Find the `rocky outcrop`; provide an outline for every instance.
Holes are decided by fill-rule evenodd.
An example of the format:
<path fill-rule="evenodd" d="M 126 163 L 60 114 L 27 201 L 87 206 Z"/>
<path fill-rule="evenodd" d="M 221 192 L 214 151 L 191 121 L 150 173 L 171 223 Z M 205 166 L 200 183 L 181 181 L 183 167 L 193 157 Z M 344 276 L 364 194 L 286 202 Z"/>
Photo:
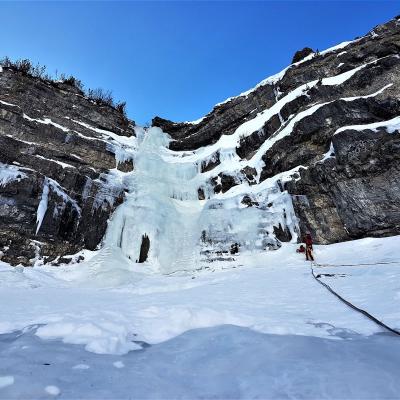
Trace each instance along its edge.
<path fill-rule="evenodd" d="M 194 197 L 206 203 L 210 214 L 215 213 L 222 222 L 202 234 L 202 254 L 213 260 L 215 249 L 230 256 L 247 246 L 243 232 L 251 232 L 253 242 L 261 249 L 279 247 L 281 241 L 290 241 L 299 232 L 310 231 L 318 243 L 329 243 L 363 237 L 400 234 L 400 173 L 399 169 L 400 119 L 400 20 L 396 18 L 357 39 L 321 52 L 306 48 L 296 53 L 290 66 L 281 72 L 263 81 L 254 88 L 215 106 L 212 111 L 199 121 L 178 123 L 155 117 L 152 123 L 171 136 L 169 155 L 176 168 L 186 166 L 182 173 L 174 169 L 175 177 L 182 177 L 182 186 L 194 184 Z M 40 258 L 47 262 L 68 261 L 68 255 L 85 248 L 94 250 L 103 238 L 110 215 L 124 199 L 126 174 L 132 171 L 136 142 L 134 124 L 115 108 L 94 103 L 73 85 L 26 76 L 10 68 L 0 68 L 0 256 L 12 264 L 32 265 Z M 150 238 L 143 235 L 139 261 L 144 262 L 149 256 Z M 234 216 L 248 220 L 238 222 L 227 217 Z M 298 219 L 298 228 L 293 217 L 294 211 Z"/>
<path fill-rule="evenodd" d="M 400 132 L 390 134 L 383 128 L 376 131 L 370 129 L 360 130 L 347 129 L 333 136 L 333 148 L 335 156 L 300 171 L 301 179 L 287 183 L 287 189 L 293 194 L 295 208 L 303 231 L 309 230 L 323 243 L 328 243 L 371 236 L 386 236 L 400 233 L 400 157 L 399 153 L 400 143 Z"/>
<path fill-rule="evenodd" d="M 292 64 L 295 63 L 296 63 L 302 60 L 311 54 L 315 53 L 314 52 L 314 50 L 308 47 L 306 47 L 301 50 L 298 50 L 294 55 L 292 60 Z"/>
<path fill-rule="evenodd" d="M 258 112 L 273 104 L 276 100 L 273 87 L 266 85 L 247 96 L 242 96 L 233 98 L 228 101 L 214 107 L 213 111 L 205 116 L 203 120 L 197 124 L 185 123 L 176 123 L 157 117 L 152 120 L 152 125 L 159 127 L 170 135 L 174 140 L 170 143 L 170 148 L 174 150 L 192 150 L 197 148 L 215 143 L 223 134 L 229 135 L 233 133 L 237 127 L 247 120 L 250 120 L 256 116 Z"/>
<path fill-rule="evenodd" d="M 51 261 L 62 255 L 75 253 L 83 248 L 94 249 L 103 237 L 110 214 L 123 199 L 124 188 L 115 184 L 109 169 L 116 169 L 116 152 L 120 159 L 119 170 L 132 170 L 132 162 L 117 139 L 134 135 L 133 123 L 111 107 L 97 105 L 85 97 L 79 89 L 69 85 L 26 76 L 10 69 L 3 68 L 0 74 L 0 250 L 5 261 L 15 264 L 31 265 L 39 256 Z M 38 215 L 41 206 L 43 215 Z"/>
<path fill-rule="evenodd" d="M 253 186 L 293 169 L 292 178 L 282 182 L 283 188 L 291 194 L 301 233 L 310 230 L 318 243 L 329 243 L 368 236 L 398 235 L 400 223 L 399 156 L 399 127 L 384 123 L 400 116 L 400 21 L 398 17 L 375 28 L 365 36 L 323 52 L 314 52 L 307 48 L 295 54 L 292 65 L 281 73 L 262 82 L 253 89 L 218 105 L 198 123 L 175 123 L 156 118 L 152 122 L 161 127 L 175 139 L 170 147 L 175 150 L 191 150 L 216 143 L 224 135 L 233 135 L 238 128 L 242 132 L 235 150 L 243 168 L 236 171 L 223 171 L 219 151 L 202 163 L 202 173 L 207 173 L 216 193 L 225 192 L 245 181 Z M 248 122 L 273 109 L 280 101 L 285 104 L 269 116 L 262 125 L 245 131 L 241 128 Z M 253 161 L 259 155 L 262 161 L 262 169 L 249 175 L 248 171 L 255 165 Z M 284 227 L 275 226 L 275 234 L 285 240 Z M 382 124 L 376 129 L 370 126 L 375 123 Z"/>

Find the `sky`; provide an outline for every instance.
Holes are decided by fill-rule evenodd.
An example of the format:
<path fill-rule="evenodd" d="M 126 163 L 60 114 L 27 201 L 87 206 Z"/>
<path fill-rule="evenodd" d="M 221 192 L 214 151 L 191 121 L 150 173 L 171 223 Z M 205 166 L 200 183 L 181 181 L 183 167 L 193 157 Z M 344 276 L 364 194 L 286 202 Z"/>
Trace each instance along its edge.
<path fill-rule="evenodd" d="M 148 124 L 155 115 L 175 121 L 195 120 L 209 112 L 215 104 L 249 89 L 268 76 L 278 72 L 290 63 L 295 51 L 306 46 L 321 50 L 365 34 L 378 24 L 385 22 L 400 13 L 400 1 L 293 1 L 190 1 L 172 2 L 94 1 L 0 2 L 0 57 L 27 58 L 47 66 L 48 71 L 71 74 L 82 80 L 87 88 L 102 88 L 112 90 L 115 99 L 127 101 L 128 116 L 140 124 Z"/>

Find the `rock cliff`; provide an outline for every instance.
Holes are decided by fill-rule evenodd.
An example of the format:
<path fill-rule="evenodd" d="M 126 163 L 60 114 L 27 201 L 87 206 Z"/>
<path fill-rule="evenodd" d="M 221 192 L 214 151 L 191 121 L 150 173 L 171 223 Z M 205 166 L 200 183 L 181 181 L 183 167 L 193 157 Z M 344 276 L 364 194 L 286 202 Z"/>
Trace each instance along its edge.
<path fill-rule="evenodd" d="M 262 82 L 253 89 L 218 105 L 198 123 L 174 123 L 157 117 L 152 122 L 176 139 L 170 144 L 173 150 L 194 150 L 202 146 L 214 145 L 223 138 L 232 137 L 240 130 L 240 136 L 235 144 L 235 153 L 240 158 L 242 169 L 238 171 L 227 170 L 219 164 L 223 150 L 219 145 L 212 159 L 204 162 L 204 170 L 214 170 L 221 184 L 214 184 L 215 191 L 226 191 L 245 180 L 254 185 L 286 171 L 296 171 L 283 185 L 291 194 L 302 234 L 309 230 L 320 244 L 371 236 L 400 234 L 399 146 L 400 86 L 400 21 L 397 17 L 387 23 L 376 27 L 365 36 L 321 52 L 300 51 L 295 55 L 293 64 L 280 73 Z M 255 157 L 262 160 L 259 170 L 253 168 Z"/>
<path fill-rule="evenodd" d="M 261 248 L 270 247 L 310 231 L 318 243 L 330 243 L 364 237 L 400 234 L 400 19 L 396 18 L 375 28 L 364 36 L 321 52 L 306 48 L 296 53 L 290 66 L 244 93 L 217 105 L 201 121 L 178 123 L 155 117 L 151 125 L 160 128 L 173 139 L 169 145 L 171 163 L 186 165 L 185 185 L 195 186 L 196 202 L 211 215 L 213 210 L 226 208 L 238 218 L 248 219 L 246 229 L 251 229 L 253 218 L 259 219 L 252 239 Z M 104 237 L 109 219 L 116 207 L 123 202 L 127 188 L 126 181 L 134 168 L 136 134 L 147 134 L 113 107 L 95 104 L 80 90 L 72 85 L 27 76 L 9 68 L 0 68 L 0 253 L 5 261 L 15 264 L 31 265 L 42 256 L 47 261 L 65 261 L 62 257 L 85 248 L 94 250 Z M 236 253 L 244 245 L 243 230 L 230 221 L 216 229 L 204 229 L 201 234 L 203 253 L 209 252 L 210 244 L 229 239 L 218 251 Z M 173 167 L 174 185 L 180 172 Z M 147 251 L 152 249 L 152 236 Z"/>
<path fill-rule="evenodd" d="M 118 174 L 117 165 L 122 170 L 133 169 L 130 154 L 124 154 L 123 138 L 134 135 L 133 123 L 112 107 L 95 105 L 78 89 L 70 85 L 27 76 L 17 71 L 3 67 L 0 73 L 0 250 L 3 255 L 3 260 L 15 264 L 31 265 L 38 256 L 38 251 L 50 261 L 60 256 L 75 253 L 82 248 L 95 249 L 104 234 L 109 216 L 123 198 L 123 188 L 110 184 L 110 180 L 116 181 Z"/>

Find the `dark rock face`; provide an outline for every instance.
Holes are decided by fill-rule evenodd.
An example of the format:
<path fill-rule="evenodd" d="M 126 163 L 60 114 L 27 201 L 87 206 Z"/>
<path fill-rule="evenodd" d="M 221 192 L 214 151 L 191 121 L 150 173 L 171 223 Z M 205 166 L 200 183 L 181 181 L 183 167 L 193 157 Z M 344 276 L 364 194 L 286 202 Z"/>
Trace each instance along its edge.
<path fill-rule="evenodd" d="M 123 136 L 134 136 L 133 124 L 114 109 L 95 105 L 74 88 L 67 85 L 54 85 L 4 68 L 0 74 L 0 250 L 3 254 L 2 260 L 15 264 L 31 265 L 39 255 L 50 261 L 67 254 L 75 253 L 83 248 L 95 249 L 104 235 L 108 219 L 115 208 L 123 200 L 124 188 L 111 184 L 109 170 L 116 167 L 115 144 L 107 138 L 106 131 Z M 37 211 L 46 187 L 48 188 L 47 205 L 41 225 L 37 233 Z M 2 181 L 1 172 L 13 168 L 20 173 L 20 178 Z M 125 171 L 132 169 L 132 161 L 128 160 L 117 167 Z"/>
<path fill-rule="evenodd" d="M 140 251 L 140 254 L 138 262 L 141 263 L 145 262 L 147 260 L 149 251 L 150 249 L 150 240 L 148 236 L 147 235 L 143 235 L 142 240 Z"/>
<path fill-rule="evenodd" d="M 218 105 L 198 123 L 175 123 L 157 118 L 152 122 L 175 138 L 170 147 L 175 150 L 188 150 L 215 143 L 223 135 L 232 135 L 239 126 L 252 119 L 259 113 L 270 108 L 301 85 L 306 85 L 303 93 L 288 100 L 280 110 L 272 114 L 259 129 L 247 132 L 237 143 L 236 153 L 244 164 L 254 156 L 266 142 L 271 141 L 272 145 L 263 147 L 261 177 L 247 165 L 235 174 L 231 171 L 222 172 L 218 152 L 211 162 L 207 160 L 202 171 L 208 173 L 218 166 L 218 171 L 210 180 L 216 193 L 225 192 L 244 181 L 254 185 L 285 171 L 296 170 L 291 181 L 285 181 L 282 185 L 292 196 L 294 208 L 299 221 L 300 234 L 310 231 L 317 243 L 329 243 L 363 237 L 400 234 L 399 129 L 379 128 L 375 130 L 368 129 L 368 124 L 385 122 L 400 116 L 400 18 L 376 27 L 366 35 L 346 45 L 305 58 L 314 52 L 308 47 L 296 53 L 291 66 L 277 78 L 266 80 L 251 91 Z M 274 234 L 283 241 L 289 240 L 285 226 L 276 226 Z M 243 204 L 250 206 L 250 198 L 245 198 Z M 285 129 L 290 132 L 276 140 Z M 351 125 L 366 125 L 353 130 Z"/>
<path fill-rule="evenodd" d="M 269 86 L 263 86 L 258 90 L 245 97 L 237 97 L 214 107 L 213 111 L 206 115 L 202 121 L 198 124 L 176 123 L 157 117 L 153 119 L 152 124 L 154 126 L 160 127 L 164 132 L 168 132 L 174 140 L 170 143 L 170 148 L 174 150 L 192 150 L 197 148 L 215 143 L 223 134 L 229 135 L 233 133 L 237 127 L 247 120 L 251 120 L 257 113 L 263 110 L 267 106 L 271 106 L 275 101 L 275 94 L 273 88 Z"/>
<path fill-rule="evenodd" d="M 400 114 L 400 20 L 394 19 L 347 45 L 319 53 L 306 48 L 295 54 L 292 65 L 278 75 L 262 82 L 253 89 L 215 106 L 212 111 L 197 123 L 176 123 L 157 117 L 153 119 L 153 126 L 158 126 L 172 137 L 170 149 L 192 153 L 201 147 L 216 144 L 223 135 L 230 136 L 246 123 L 248 131 L 238 131 L 232 146 L 225 154 L 215 147 L 197 165 L 199 174 L 208 174 L 198 189 L 198 200 L 207 200 L 210 192 L 225 194 L 237 185 L 248 183 L 252 190 L 239 196 L 237 206 L 251 212 L 262 206 L 266 213 L 283 206 L 254 195 L 256 186 L 276 179 L 277 192 L 287 191 L 291 196 L 295 212 L 299 220 L 300 237 L 309 230 L 316 243 L 329 243 L 363 237 L 400 234 L 400 121 L 396 119 Z M 49 83 L 6 69 L 0 70 L 0 254 L 3 260 L 14 264 L 32 265 L 40 257 L 52 261 L 85 248 L 94 250 L 103 238 L 110 215 L 123 200 L 125 188 L 115 176 L 134 170 L 132 156 L 119 138 L 126 139 L 135 135 L 133 122 L 126 119 L 115 109 L 96 105 L 83 96 L 80 91 L 65 84 Z M 267 245 L 276 248 L 283 241 L 291 240 L 292 234 L 287 225 L 290 216 L 283 207 L 284 217 L 263 235 L 275 236 L 279 242 L 266 241 Z M 143 237 L 139 262 L 147 260 L 150 245 L 149 237 Z M 236 253 L 242 244 L 237 242 L 228 252 Z M 223 168 L 228 155 L 232 161 L 229 168 Z M 209 243 L 213 238 L 204 237 L 202 241 Z M 262 120 L 258 126 L 250 121 Z"/>
<path fill-rule="evenodd" d="M 321 243 L 327 243 L 370 236 L 386 236 L 400 233 L 400 173 L 399 162 L 400 132 L 389 134 L 383 130 L 376 132 L 369 130 L 361 131 L 347 130 L 341 132 L 333 137 L 333 145 L 335 152 L 335 157 L 301 171 L 301 179 L 296 182 L 290 182 L 287 186 L 288 190 L 295 195 L 294 200 L 295 208 L 302 224 L 303 231 L 311 230 Z"/>
<path fill-rule="evenodd" d="M 306 47 L 301 50 L 297 51 L 294 55 L 292 60 L 292 64 L 295 63 L 296 63 L 302 60 L 309 55 L 313 53 L 314 53 L 313 49 L 309 48 L 310 47 Z"/>

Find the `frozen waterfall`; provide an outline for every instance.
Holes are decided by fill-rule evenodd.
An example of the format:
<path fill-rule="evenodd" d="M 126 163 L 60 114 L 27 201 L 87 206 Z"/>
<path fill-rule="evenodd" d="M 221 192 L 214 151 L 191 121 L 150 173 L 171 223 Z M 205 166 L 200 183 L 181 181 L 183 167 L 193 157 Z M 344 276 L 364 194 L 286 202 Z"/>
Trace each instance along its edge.
<path fill-rule="evenodd" d="M 167 136 L 158 128 L 150 128 L 139 138 L 139 146 L 134 161 L 135 168 L 128 179 L 127 185 L 129 191 L 123 204 L 118 208 L 110 222 L 105 241 L 106 246 L 119 247 L 126 256 L 136 263 L 140 260 L 142 244 L 144 240 L 149 242 L 148 254 L 142 255 L 152 265 L 163 272 L 192 268 L 197 264 L 199 252 L 198 248 L 200 235 L 199 226 L 199 217 L 201 210 L 201 205 L 198 199 L 196 183 L 197 167 L 193 163 L 177 164 L 164 160 L 169 140 Z"/>
<path fill-rule="evenodd" d="M 118 207 L 110 221 L 101 252 L 96 262 L 100 264 L 110 264 L 116 256 L 131 260 L 131 264 L 145 262 L 147 267 L 154 271 L 164 273 L 201 268 L 203 263 L 224 256 L 228 258 L 232 246 L 238 246 L 241 251 L 249 250 L 264 251 L 269 248 L 280 246 L 274 235 L 274 227 L 280 226 L 289 230 L 295 241 L 296 235 L 296 222 L 290 197 L 287 193 L 282 191 L 277 183 L 278 179 L 270 179 L 256 185 L 250 186 L 245 182 L 222 194 L 215 194 L 209 177 L 201 173 L 201 160 L 196 159 L 191 152 L 175 152 L 168 149 L 170 139 L 161 129 L 153 127 L 147 129 L 137 128 L 136 148 L 134 158 L 134 171 L 124 174 L 124 181 L 127 191 L 124 203 Z M 199 200 L 199 187 L 206 192 L 206 200 Z M 245 197 L 251 199 L 251 205 L 243 201 Z"/>

